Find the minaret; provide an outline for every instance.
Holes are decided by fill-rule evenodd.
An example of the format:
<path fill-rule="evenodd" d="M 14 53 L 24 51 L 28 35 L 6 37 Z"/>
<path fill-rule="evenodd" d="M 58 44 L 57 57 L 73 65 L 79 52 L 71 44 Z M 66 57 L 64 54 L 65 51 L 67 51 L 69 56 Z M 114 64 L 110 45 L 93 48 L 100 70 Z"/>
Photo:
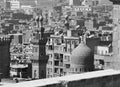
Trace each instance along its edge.
<path fill-rule="evenodd" d="M 42 14 L 39 16 L 40 15 L 36 16 L 36 18 L 37 28 L 43 27 L 43 18 Z"/>
<path fill-rule="evenodd" d="M 43 18 L 41 15 L 40 24 L 41 22 L 40 32 L 39 45 L 39 79 L 46 78 L 46 67 L 48 59 L 49 58 L 46 54 L 46 46 L 45 48 L 47 41 L 47 39 L 44 34 L 44 30 L 45 30 L 43 26 Z"/>
<path fill-rule="evenodd" d="M 67 29 L 68 31 L 69 29 L 69 16 L 67 15 L 65 19 L 65 25 Z"/>

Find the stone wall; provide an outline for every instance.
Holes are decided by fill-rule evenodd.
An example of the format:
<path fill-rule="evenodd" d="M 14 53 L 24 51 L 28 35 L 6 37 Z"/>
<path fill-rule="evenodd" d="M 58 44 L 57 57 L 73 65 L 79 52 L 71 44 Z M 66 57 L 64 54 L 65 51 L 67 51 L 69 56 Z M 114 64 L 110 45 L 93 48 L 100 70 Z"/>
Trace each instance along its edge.
<path fill-rule="evenodd" d="M 47 87 L 120 87 L 120 75 L 114 75 L 112 76 L 105 76 L 97 78 L 85 79 L 73 81 L 69 82 L 66 84 L 61 83 L 44 86 Z"/>

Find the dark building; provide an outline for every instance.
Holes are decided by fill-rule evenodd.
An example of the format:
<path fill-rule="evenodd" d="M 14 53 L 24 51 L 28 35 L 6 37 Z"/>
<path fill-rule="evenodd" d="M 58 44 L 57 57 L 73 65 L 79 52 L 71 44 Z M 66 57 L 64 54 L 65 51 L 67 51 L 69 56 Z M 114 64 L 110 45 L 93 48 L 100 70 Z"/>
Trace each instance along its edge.
<path fill-rule="evenodd" d="M 112 4 L 120 4 L 120 0 L 111 0 L 110 1 L 114 3 Z"/>
<path fill-rule="evenodd" d="M 41 33 L 39 41 L 39 78 L 41 79 L 42 78 L 46 78 L 46 67 L 48 60 L 49 57 L 46 55 L 46 48 L 47 38 L 44 37 L 44 29 L 45 28 L 41 27 Z"/>
<path fill-rule="evenodd" d="M 10 49 L 9 51 L 10 47 L 11 38 L 8 36 L 0 36 L 0 73 L 2 73 L 2 78 L 8 78 L 9 77 L 10 63 Z"/>
<path fill-rule="evenodd" d="M 24 20 L 31 20 L 33 17 L 33 15 L 29 15 L 22 13 L 13 13 L 12 17 L 13 19 L 17 19 L 21 20 L 19 19 Z"/>

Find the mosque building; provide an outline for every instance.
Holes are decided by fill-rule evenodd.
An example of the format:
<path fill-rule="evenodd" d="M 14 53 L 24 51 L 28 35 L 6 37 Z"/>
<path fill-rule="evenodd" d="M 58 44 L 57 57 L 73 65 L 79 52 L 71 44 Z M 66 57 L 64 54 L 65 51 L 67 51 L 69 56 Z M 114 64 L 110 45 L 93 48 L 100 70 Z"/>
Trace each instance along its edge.
<path fill-rule="evenodd" d="M 93 63 L 94 59 L 91 49 L 83 42 L 82 42 L 72 51 L 71 60 L 71 68 L 74 70 L 70 73 L 80 73 L 84 72 L 93 71 L 94 69 L 94 64 Z"/>
<path fill-rule="evenodd" d="M 64 39 L 58 36 L 52 35 L 51 36 L 48 41 L 46 45 L 46 53 L 49 57 L 47 65 L 46 73 L 47 71 L 46 76 L 47 78 L 61 76 L 72 74 L 82 73 L 87 72 L 93 71 L 94 69 L 94 46 L 98 44 L 99 43 L 96 43 L 92 45 L 90 45 L 91 43 L 91 41 L 97 42 L 97 39 L 86 38 L 85 35 L 80 38 L 81 37 L 64 36 Z M 60 43 L 56 44 L 57 41 L 55 40 L 59 40 L 58 42 Z"/>

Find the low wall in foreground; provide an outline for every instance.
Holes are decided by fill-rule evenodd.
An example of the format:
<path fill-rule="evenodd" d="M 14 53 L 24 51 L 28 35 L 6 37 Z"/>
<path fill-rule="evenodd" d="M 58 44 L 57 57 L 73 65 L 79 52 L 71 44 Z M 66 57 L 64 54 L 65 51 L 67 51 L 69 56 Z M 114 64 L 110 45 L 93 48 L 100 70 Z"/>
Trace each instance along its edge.
<path fill-rule="evenodd" d="M 6 85 L 1 87 L 120 87 L 120 71 L 112 70 L 100 70 L 102 71 L 97 71 L 91 72 L 80 74 L 75 74 L 66 76 L 51 78 L 36 80 L 24 82 L 18 83 L 11 85 Z"/>

